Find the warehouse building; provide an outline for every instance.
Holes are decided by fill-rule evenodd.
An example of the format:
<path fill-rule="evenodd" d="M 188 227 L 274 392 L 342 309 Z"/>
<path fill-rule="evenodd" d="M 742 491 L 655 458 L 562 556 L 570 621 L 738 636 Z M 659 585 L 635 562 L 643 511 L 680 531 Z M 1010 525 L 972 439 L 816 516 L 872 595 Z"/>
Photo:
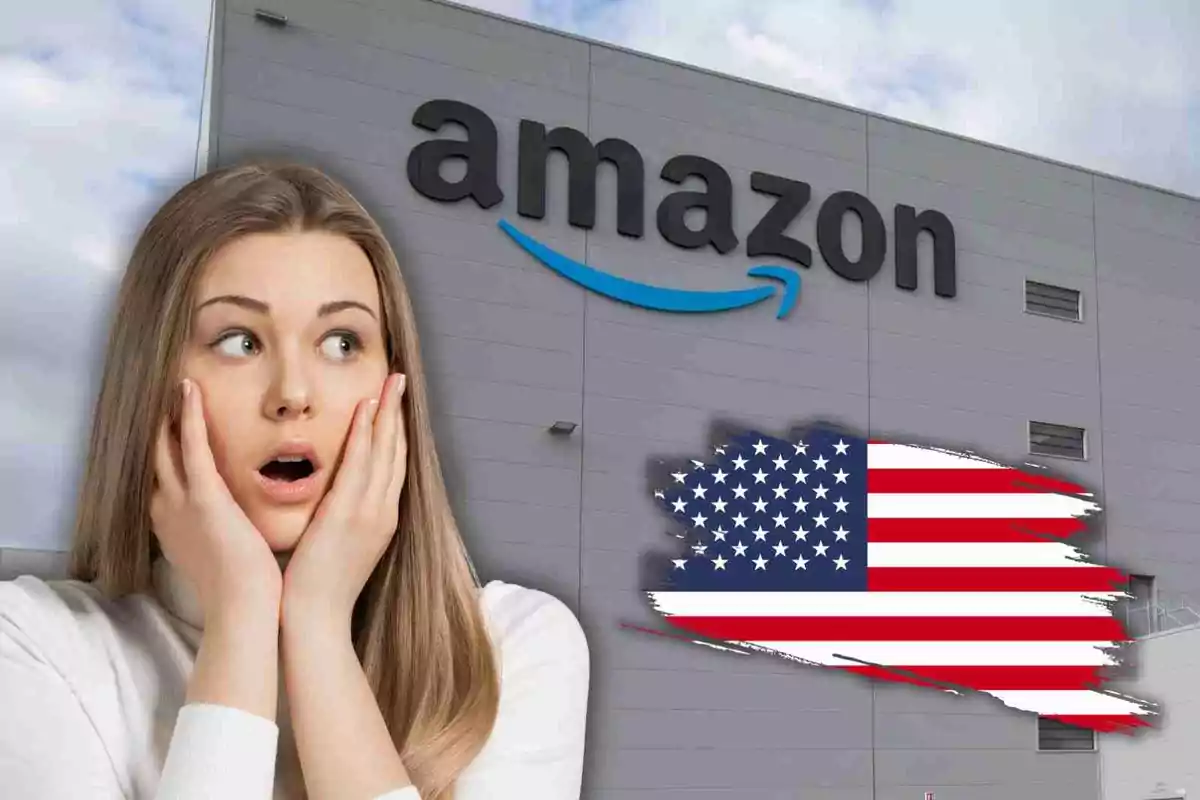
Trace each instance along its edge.
<path fill-rule="evenodd" d="M 853 800 L 1063 798 L 1098 799 L 1109 780 L 1093 735 L 1004 709 L 993 701 L 858 680 L 769 658 L 741 656 L 630 631 L 622 623 L 663 628 L 640 592 L 639 559 L 662 544 L 666 521 L 651 499 L 645 467 L 650 458 L 707 454 L 713 421 L 723 418 L 784 435 L 792 424 L 823 417 L 874 435 L 927 439 L 1015 462 L 1034 460 L 1100 493 L 1107 512 L 1087 549 L 1134 574 L 1138 608 L 1156 608 L 1200 589 L 1192 470 L 1200 463 L 1200 438 L 1185 421 L 1200 392 L 1196 356 L 1200 281 L 1188 272 L 1200 256 L 1200 204 L 1196 200 L 462 8 L 428 0 L 224 0 L 215 17 L 210 159 L 214 165 L 282 147 L 340 175 L 377 211 L 392 234 L 412 286 L 439 413 L 438 434 L 470 550 L 482 573 L 551 591 L 578 611 L 592 644 L 594 676 L 584 790 L 589 799 L 703 797 Z M 630 294 L 621 301 L 588 290 L 541 264 L 498 227 L 502 222 L 571 260 L 643 285 L 692 290 L 691 300 Z M 780 282 L 746 275 L 766 263 L 794 268 L 803 286 L 789 311 Z M 736 302 L 749 305 L 711 313 L 671 313 L 654 303 Z M 704 190 L 707 178 L 709 213 L 680 211 L 677 192 Z M 452 139 L 469 140 L 470 166 L 442 159 Z M 1138 632 L 1152 632 L 1160 615 L 1126 611 Z"/>
<path fill-rule="evenodd" d="M 1001 707 L 994 701 L 854 678 L 766 657 L 748 657 L 628 630 L 621 623 L 662 628 L 639 591 L 641 557 L 666 543 L 645 473 L 651 458 L 706 455 L 715 419 L 782 434 L 807 419 L 827 418 L 871 435 L 927 440 L 1013 462 L 1035 461 L 1098 492 L 1106 513 L 1086 542 L 1089 553 L 1135 574 L 1130 626 L 1143 635 L 1161 636 L 1163 608 L 1181 609 L 1200 588 L 1195 472 L 1200 468 L 1200 432 L 1187 420 L 1200 399 L 1200 200 L 433 0 L 217 0 L 206 133 L 207 167 L 284 150 L 342 177 L 379 217 L 394 242 L 412 288 L 432 382 L 441 452 L 472 557 L 483 576 L 523 583 L 554 594 L 578 612 L 592 647 L 593 679 L 584 796 L 596 799 L 859 800 L 1012 800 L 1143 800 L 1176 787 L 1104 768 L 1095 735 Z M 607 297 L 554 272 L 519 244 L 523 234 L 564 257 L 623 278 Z M 439 162 L 451 139 L 469 137 L 470 166 Z M 708 186 L 708 213 L 687 212 L 683 194 Z"/>

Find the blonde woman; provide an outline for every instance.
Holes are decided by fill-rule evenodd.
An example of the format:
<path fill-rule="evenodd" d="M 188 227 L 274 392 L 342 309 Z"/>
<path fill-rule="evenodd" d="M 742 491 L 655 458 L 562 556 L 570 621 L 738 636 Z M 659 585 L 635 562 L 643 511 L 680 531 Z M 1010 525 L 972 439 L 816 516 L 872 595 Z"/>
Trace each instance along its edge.
<path fill-rule="evenodd" d="M 71 557 L 71 581 L 46 582 L 27 576 L 0 584 L 0 794 L 16 799 L 69 798 L 435 800 L 563 800 L 580 794 L 589 668 L 587 644 L 573 612 L 549 594 L 496 580 L 479 586 L 455 525 L 436 455 L 413 311 L 395 255 L 375 221 L 344 188 L 319 171 L 296 165 L 249 164 L 210 172 L 181 189 L 153 217 L 134 250 L 121 286 L 90 441 Z"/>

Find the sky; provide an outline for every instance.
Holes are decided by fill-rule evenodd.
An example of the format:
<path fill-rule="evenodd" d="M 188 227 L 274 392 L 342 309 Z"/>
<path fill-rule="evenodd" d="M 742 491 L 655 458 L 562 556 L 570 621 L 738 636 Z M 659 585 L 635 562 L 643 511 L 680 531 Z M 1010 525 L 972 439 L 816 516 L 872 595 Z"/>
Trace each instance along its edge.
<path fill-rule="evenodd" d="M 1200 5 L 1190 0 L 1059 0 L 753 0 L 472 0 L 469 5 L 679 61 L 1200 197 L 1200 29 Z M 210 14 L 207 0 L 45 0 L 39 3 L 0 3 L 0 327 L 0 367 L 9 379 L 0 398 L 0 506 L 18 511 L 0 532 L 0 547 L 63 549 L 113 289 L 133 239 L 155 205 L 194 174 Z M 402 4 L 419 0 L 342 0 Z"/>

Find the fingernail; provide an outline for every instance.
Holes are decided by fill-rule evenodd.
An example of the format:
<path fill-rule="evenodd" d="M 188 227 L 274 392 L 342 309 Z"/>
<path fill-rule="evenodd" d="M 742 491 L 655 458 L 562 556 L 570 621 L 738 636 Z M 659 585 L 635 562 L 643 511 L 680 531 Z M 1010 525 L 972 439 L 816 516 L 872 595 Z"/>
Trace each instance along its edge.
<path fill-rule="evenodd" d="M 184 397 L 189 397 L 191 392 L 191 381 L 185 377 L 182 381 L 182 389 Z"/>
<path fill-rule="evenodd" d="M 406 384 L 406 375 L 400 374 L 393 387 L 393 390 L 398 398 L 404 391 Z"/>

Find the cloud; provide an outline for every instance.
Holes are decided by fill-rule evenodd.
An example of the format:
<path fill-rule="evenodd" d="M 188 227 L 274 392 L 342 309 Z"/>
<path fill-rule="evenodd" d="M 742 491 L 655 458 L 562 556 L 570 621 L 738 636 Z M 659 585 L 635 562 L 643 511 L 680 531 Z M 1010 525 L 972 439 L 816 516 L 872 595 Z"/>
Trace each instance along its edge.
<path fill-rule="evenodd" d="M 167 192 L 192 176 L 198 130 L 209 4 L 89 0 L 61 0 L 51 12 L 31 3 L 6 3 L 0 13 L 0 143 L 5 179 L 0 182 L 0 236 L 6 244 L 0 267 L 0 359 L 12 388 L 0 408 L 0 475 L 0 505 L 6 509 L 6 527 L 0 531 L 0 546 L 63 548 L 75 472 L 66 466 L 79 462 L 111 300 L 125 256 L 141 225 Z"/>
<path fill-rule="evenodd" d="M 677 0 L 576 0 L 552 4 L 468 0 L 467 4 L 496 10 L 656 55 L 1193 195 L 1200 194 L 1200 151 L 1190 144 L 1200 140 L 1200 6 L 1168 0 L 1131 4 L 1114 0 L 1097 0 L 1083 13 L 1072 4 L 879 0 L 755 0 L 688 0 L 685 11 Z"/>

